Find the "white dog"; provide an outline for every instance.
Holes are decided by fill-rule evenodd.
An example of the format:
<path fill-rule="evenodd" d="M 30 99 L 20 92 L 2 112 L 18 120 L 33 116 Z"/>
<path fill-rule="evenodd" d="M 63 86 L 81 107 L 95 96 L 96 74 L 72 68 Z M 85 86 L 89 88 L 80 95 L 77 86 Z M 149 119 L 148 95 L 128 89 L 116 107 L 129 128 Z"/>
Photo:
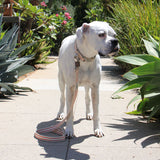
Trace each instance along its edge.
<path fill-rule="evenodd" d="M 86 113 L 86 118 L 91 120 L 93 116 L 93 122 L 95 135 L 98 137 L 102 137 L 104 134 L 100 126 L 99 113 L 99 91 L 100 75 L 101 69 L 99 53 L 104 56 L 108 54 L 113 52 L 117 52 L 119 48 L 118 41 L 115 37 L 116 35 L 115 31 L 110 27 L 108 23 L 95 21 L 89 24 L 85 23 L 77 29 L 76 34 L 68 37 L 63 40 L 60 50 L 59 55 L 59 85 L 61 93 L 60 105 L 60 109 L 58 115 L 58 119 L 63 119 L 64 117 L 65 96 L 64 95 L 65 85 L 66 87 L 66 98 L 67 112 L 69 111 L 73 97 L 75 89 L 76 84 L 75 63 L 74 58 L 77 50 L 82 57 L 84 61 L 80 60 L 79 75 L 78 86 L 85 86 L 85 91 Z M 73 123 L 73 112 L 72 112 L 66 123 L 66 128 L 65 133 L 68 138 L 74 136 Z M 92 116 L 90 106 L 89 89 L 91 89 L 91 93 L 93 109 L 93 114 Z"/>

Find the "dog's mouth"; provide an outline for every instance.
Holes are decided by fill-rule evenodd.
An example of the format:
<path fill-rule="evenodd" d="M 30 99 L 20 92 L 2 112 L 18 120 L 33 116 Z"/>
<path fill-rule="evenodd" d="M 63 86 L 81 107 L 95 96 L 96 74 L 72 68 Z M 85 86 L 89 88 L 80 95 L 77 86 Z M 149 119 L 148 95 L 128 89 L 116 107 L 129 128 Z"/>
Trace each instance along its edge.
<path fill-rule="evenodd" d="M 116 53 L 121 49 L 118 47 L 119 46 L 115 47 L 111 53 L 112 55 L 112 53 Z"/>
<path fill-rule="evenodd" d="M 119 52 L 120 48 L 119 46 L 116 46 L 111 52 L 107 54 L 102 54 L 104 53 L 99 52 L 99 55 L 102 57 L 110 57 L 114 56 Z"/>

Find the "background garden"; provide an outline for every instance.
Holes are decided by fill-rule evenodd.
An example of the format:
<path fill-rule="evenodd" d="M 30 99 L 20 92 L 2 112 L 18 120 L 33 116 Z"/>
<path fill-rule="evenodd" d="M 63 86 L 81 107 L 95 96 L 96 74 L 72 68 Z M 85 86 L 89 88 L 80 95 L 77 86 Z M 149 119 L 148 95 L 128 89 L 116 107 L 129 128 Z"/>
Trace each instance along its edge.
<path fill-rule="evenodd" d="M 126 86 L 118 91 L 136 88 L 140 89 L 136 98 L 132 100 L 132 102 L 138 99 L 141 99 L 137 109 L 138 113 L 145 115 L 146 111 L 150 113 L 149 119 L 154 115 L 160 113 L 160 53 L 160 4 L 159 0 L 81 0 L 77 1 L 73 0 L 62 0 L 58 1 L 54 0 L 43 0 L 45 1 L 37 0 L 7 0 L 13 3 L 13 16 L 20 17 L 21 21 L 19 29 L 15 24 L 11 29 L 6 29 L 2 16 L 0 20 L 1 27 L 0 32 L 0 78 L 1 94 L 16 93 L 16 89 L 30 89 L 28 88 L 21 88 L 12 83 L 17 81 L 18 77 L 33 70 L 33 65 L 40 63 L 49 63 L 47 57 L 49 55 L 58 55 L 58 51 L 62 40 L 67 36 L 75 33 L 76 28 L 82 25 L 83 22 L 100 21 L 107 21 L 114 28 L 117 33 L 121 49 L 117 56 L 119 58 L 115 58 L 115 62 L 126 71 L 130 71 L 123 76 L 129 80 Z M 4 0 L 0 2 L 2 15 L 4 12 Z M 17 43 L 18 35 L 20 40 Z"/>

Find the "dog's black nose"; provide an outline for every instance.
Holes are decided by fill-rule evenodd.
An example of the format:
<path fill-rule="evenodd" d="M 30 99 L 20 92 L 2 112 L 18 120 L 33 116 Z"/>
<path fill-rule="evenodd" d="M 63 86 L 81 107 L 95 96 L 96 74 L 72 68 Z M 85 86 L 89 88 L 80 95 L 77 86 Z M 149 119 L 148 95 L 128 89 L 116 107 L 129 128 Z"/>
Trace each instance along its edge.
<path fill-rule="evenodd" d="M 112 40 L 111 41 L 111 42 L 113 46 L 117 46 L 118 44 L 118 39 L 114 39 Z"/>

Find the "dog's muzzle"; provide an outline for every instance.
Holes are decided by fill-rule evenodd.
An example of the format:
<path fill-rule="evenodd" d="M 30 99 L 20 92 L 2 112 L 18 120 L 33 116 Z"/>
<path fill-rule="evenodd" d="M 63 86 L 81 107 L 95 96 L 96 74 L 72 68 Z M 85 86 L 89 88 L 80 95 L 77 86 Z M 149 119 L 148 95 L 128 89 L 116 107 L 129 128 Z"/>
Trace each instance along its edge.
<path fill-rule="evenodd" d="M 117 54 L 120 49 L 119 43 L 117 42 L 119 42 L 118 39 L 114 39 L 110 41 L 111 45 L 110 50 L 109 49 L 108 53 L 104 54 L 100 52 L 99 53 L 100 56 L 104 57 L 110 55 L 112 56 L 116 54 L 116 52 Z"/>

